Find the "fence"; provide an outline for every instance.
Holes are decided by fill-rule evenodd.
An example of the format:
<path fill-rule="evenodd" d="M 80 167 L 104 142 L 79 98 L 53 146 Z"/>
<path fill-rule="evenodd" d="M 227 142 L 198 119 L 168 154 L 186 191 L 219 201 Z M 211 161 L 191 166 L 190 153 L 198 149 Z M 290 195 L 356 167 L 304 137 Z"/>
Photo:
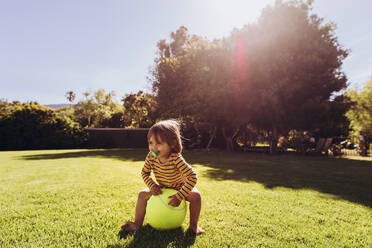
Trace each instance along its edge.
<path fill-rule="evenodd" d="M 147 138 L 148 128 L 136 128 L 132 129 L 128 128 L 85 128 L 89 136 L 89 146 L 93 148 L 147 148 Z"/>

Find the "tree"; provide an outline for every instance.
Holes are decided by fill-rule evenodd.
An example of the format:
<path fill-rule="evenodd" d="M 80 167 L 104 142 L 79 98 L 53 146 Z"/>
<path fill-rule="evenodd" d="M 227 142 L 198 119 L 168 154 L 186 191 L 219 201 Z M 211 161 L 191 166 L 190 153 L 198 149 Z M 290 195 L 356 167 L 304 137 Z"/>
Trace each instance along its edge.
<path fill-rule="evenodd" d="M 231 49 L 230 45 L 224 40 L 218 40 L 210 42 L 195 35 L 188 35 L 186 27 L 180 27 L 175 33 L 171 33 L 171 40 L 168 44 L 165 40 L 161 40 L 158 44 L 158 56 L 155 60 L 155 64 L 152 75 L 153 90 L 158 103 L 161 116 L 167 118 L 171 117 L 184 119 L 191 115 L 194 121 L 202 123 L 208 122 L 213 130 L 212 138 L 216 135 L 218 130 L 223 133 L 226 140 L 229 138 L 226 132 L 228 126 L 231 126 L 233 113 L 230 108 L 231 96 L 230 91 L 229 81 L 233 80 L 231 69 L 231 60 L 229 56 Z M 226 144 L 232 143 L 227 141 Z"/>
<path fill-rule="evenodd" d="M 182 118 L 189 116 L 208 122 L 214 127 L 214 135 L 219 128 L 225 140 L 226 148 L 230 149 L 240 130 L 252 126 L 259 131 L 265 131 L 271 138 L 271 151 L 275 152 L 279 136 L 285 135 L 291 130 L 310 130 L 320 126 L 323 120 L 316 115 L 324 112 L 324 107 L 329 105 L 331 96 L 346 87 L 346 78 L 340 68 L 349 51 L 342 48 L 334 34 L 335 26 L 331 23 L 323 24 L 323 20 L 315 15 L 310 15 L 311 2 L 294 1 L 288 2 L 277 1 L 274 6 L 265 8 L 257 23 L 247 25 L 241 29 L 235 29 L 228 38 L 212 41 L 189 35 L 185 27 L 180 27 L 176 32 L 171 34 L 171 41 L 161 40 L 158 44 L 158 53 L 152 73 L 153 88 L 161 113 L 171 117 Z"/>
<path fill-rule="evenodd" d="M 318 137 L 344 137 L 348 135 L 350 122 L 345 115 L 350 108 L 353 104 L 350 98 L 346 95 L 340 95 L 327 102 L 321 105 L 324 107 L 317 114 L 316 127 L 308 130 L 313 136 Z M 307 121 L 313 121 L 311 117 L 307 117 Z"/>
<path fill-rule="evenodd" d="M 92 98 L 88 98 L 88 96 L 86 96 L 85 100 L 81 101 L 80 101 L 75 105 L 74 112 L 74 120 L 78 122 L 83 127 L 93 127 L 93 124 L 95 116 L 95 111 L 98 106 L 97 105 Z"/>
<path fill-rule="evenodd" d="M 124 108 L 124 122 L 126 127 L 135 128 L 148 128 L 152 126 L 156 121 L 157 118 L 158 120 L 157 104 L 153 95 L 141 91 L 125 95 L 122 99 L 123 104 Z"/>
<path fill-rule="evenodd" d="M 363 137 L 362 152 L 363 155 L 367 155 L 367 151 L 372 140 L 372 76 L 369 81 L 365 85 L 361 91 L 359 92 L 352 90 L 347 91 L 347 94 L 354 103 L 346 114 L 346 115 L 350 122 L 351 131 L 351 135 L 355 137 L 363 136 Z"/>
<path fill-rule="evenodd" d="M 236 42 L 241 36 L 244 41 L 246 62 L 245 77 L 240 89 L 244 98 L 240 100 L 245 114 L 252 117 L 251 121 L 254 125 L 270 132 L 272 152 L 275 152 L 277 142 L 280 134 L 286 134 L 290 129 L 307 130 L 317 127 L 322 121 L 318 116 L 333 94 L 345 88 L 347 79 L 341 69 L 342 61 L 347 57 L 348 53 L 338 42 L 334 33 L 335 25 L 331 23 L 323 24 L 323 20 L 315 15 L 310 15 L 311 2 L 306 3 L 299 1 L 283 2 L 278 0 L 273 7 L 268 7 L 264 9 L 256 25 L 249 25 L 232 33 L 232 40 Z M 316 117 L 309 121 L 309 116 Z"/>
<path fill-rule="evenodd" d="M 110 127 L 110 120 L 113 114 L 123 112 L 123 107 L 118 103 L 113 100 L 114 92 L 107 93 L 102 89 L 98 90 L 92 95 L 88 92 L 83 92 L 84 99 L 76 104 L 74 108 L 74 120 L 80 123 L 84 127 Z"/>
<path fill-rule="evenodd" d="M 164 117 L 180 117 L 185 111 L 180 109 L 180 106 L 188 107 L 186 105 L 178 104 L 183 101 L 182 97 L 187 84 L 187 78 L 189 75 L 185 74 L 184 66 L 180 64 L 180 60 L 186 53 L 185 49 L 190 39 L 186 28 L 182 26 L 175 33 L 171 32 L 171 42 L 169 43 L 165 40 L 160 40 L 157 45 L 158 49 L 158 55 L 155 59 L 155 65 L 152 71 L 152 78 L 150 78 L 154 94 L 159 105 L 159 110 L 163 118 Z"/>
<path fill-rule="evenodd" d="M 65 95 L 67 99 L 70 103 L 70 108 L 71 106 L 71 105 L 74 101 L 76 97 L 76 94 L 72 91 L 67 91 Z"/>
<path fill-rule="evenodd" d="M 62 148 L 72 148 L 82 144 L 85 140 L 85 134 L 80 128 L 79 124 L 72 121 L 56 115 L 53 110 L 42 106 L 35 102 L 25 103 L 14 102 L 6 106 L 8 115 L 0 117 L 0 149 L 11 149 Z"/>

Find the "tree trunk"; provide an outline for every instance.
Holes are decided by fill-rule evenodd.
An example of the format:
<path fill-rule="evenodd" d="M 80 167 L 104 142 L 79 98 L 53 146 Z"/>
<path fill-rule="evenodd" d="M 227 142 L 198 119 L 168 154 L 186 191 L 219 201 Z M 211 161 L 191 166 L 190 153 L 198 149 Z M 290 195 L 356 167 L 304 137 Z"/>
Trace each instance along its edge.
<path fill-rule="evenodd" d="M 237 148 L 240 149 L 240 148 L 237 142 L 237 139 L 241 133 L 244 127 L 242 126 L 240 127 L 238 127 L 234 133 L 232 137 L 232 145 L 234 150 L 237 150 Z"/>
<path fill-rule="evenodd" d="M 277 152 L 278 135 L 278 132 L 276 127 L 274 126 L 272 131 L 272 135 L 270 143 L 270 154 L 276 154 Z"/>
<path fill-rule="evenodd" d="M 226 130 L 223 126 L 222 131 L 222 133 L 224 137 L 226 143 L 226 147 L 227 151 L 233 151 L 235 146 L 234 147 L 234 142 L 236 142 L 236 138 L 238 135 L 240 131 L 240 128 L 238 128 L 233 132 L 231 137 L 228 135 L 227 134 Z"/>
<path fill-rule="evenodd" d="M 207 145 L 206 149 L 209 150 L 213 140 L 215 138 L 217 131 L 217 127 L 214 127 L 214 129 L 209 141 Z"/>
<path fill-rule="evenodd" d="M 363 156 L 367 156 L 367 152 L 368 150 L 367 145 L 368 141 L 367 143 L 366 140 L 365 141 L 364 136 L 361 140 L 360 138 L 360 155 Z"/>
<path fill-rule="evenodd" d="M 226 134 L 226 130 L 224 126 L 222 129 L 222 133 L 224 137 L 226 144 L 226 148 L 228 152 L 229 150 L 229 152 L 233 150 L 233 146 L 232 141 L 233 141 L 232 137 L 231 137 Z"/>

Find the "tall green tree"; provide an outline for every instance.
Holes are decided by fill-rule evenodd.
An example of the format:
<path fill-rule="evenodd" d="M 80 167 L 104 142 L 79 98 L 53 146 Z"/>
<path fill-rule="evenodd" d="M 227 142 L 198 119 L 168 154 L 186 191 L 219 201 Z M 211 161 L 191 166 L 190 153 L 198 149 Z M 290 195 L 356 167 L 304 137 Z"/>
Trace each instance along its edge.
<path fill-rule="evenodd" d="M 341 66 L 348 53 L 338 42 L 334 32 L 336 26 L 331 23 L 323 23 L 323 19 L 311 14 L 311 2 L 294 1 L 286 2 L 278 1 L 273 5 L 264 9 L 257 23 L 247 25 L 241 29 L 235 29 L 229 37 L 221 40 L 209 41 L 197 36 L 191 36 L 185 27 L 180 27 L 171 37 L 170 41 L 162 40 L 158 43 L 158 53 L 152 73 L 153 88 L 161 113 L 173 117 L 193 116 L 195 120 L 200 119 L 208 122 L 217 129 L 221 128 L 227 147 L 231 149 L 234 138 L 240 129 L 250 125 L 269 134 L 271 138 L 271 150 L 275 152 L 277 142 L 280 135 L 286 135 L 291 129 L 302 130 L 316 129 L 325 120 L 318 116 L 332 105 L 330 99 L 333 94 L 345 88 L 347 79 L 341 70 Z"/>
<path fill-rule="evenodd" d="M 160 40 L 157 45 L 158 49 L 154 67 L 152 71 L 150 79 L 156 99 L 159 104 L 159 109 L 162 117 L 180 117 L 185 111 L 180 107 L 182 106 L 186 108 L 189 106 L 182 104 L 183 100 L 184 90 L 186 88 L 188 80 L 187 65 L 185 68 L 185 59 L 187 56 L 186 48 L 190 40 L 190 37 L 186 28 L 182 26 L 175 33 L 171 32 L 171 42 L 168 43 L 166 40 Z"/>
<path fill-rule="evenodd" d="M 148 128 L 152 126 L 158 118 L 157 104 L 155 99 L 153 95 L 148 93 L 144 93 L 142 90 L 138 92 L 125 95 L 122 99 L 123 104 L 124 108 L 124 114 L 123 118 L 124 118 L 125 127 L 132 128 Z"/>
<path fill-rule="evenodd" d="M 76 97 L 76 94 L 72 91 L 67 91 L 65 95 L 67 99 L 70 103 L 70 108 L 71 106 L 71 105 L 74 101 Z"/>
<path fill-rule="evenodd" d="M 364 154 L 365 156 L 372 139 L 372 76 L 369 81 L 364 85 L 363 89 L 359 92 L 352 90 L 347 91 L 347 96 L 349 96 L 354 103 L 350 109 L 346 114 L 347 117 L 350 121 L 351 133 L 352 136 L 358 137 L 361 135 L 363 136 L 364 146 L 365 149 Z"/>
<path fill-rule="evenodd" d="M 123 113 L 123 106 L 113 100 L 114 92 L 106 93 L 104 89 L 99 89 L 91 95 L 88 91 L 84 93 L 84 99 L 80 101 L 75 105 L 74 110 L 74 120 L 80 123 L 84 127 L 109 127 L 110 120 L 113 114 L 119 113 Z"/>
<path fill-rule="evenodd" d="M 314 14 L 310 14 L 311 2 L 294 1 L 288 2 L 277 1 L 274 5 L 264 9 L 256 24 L 246 26 L 240 30 L 235 31 L 232 36 L 232 41 L 237 42 L 241 37 L 245 48 L 245 76 L 240 88 L 243 97 L 241 101 L 247 115 L 252 117 L 251 121 L 258 127 L 266 129 L 271 135 L 271 147 L 274 152 L 280 134 L 286 134 L 290 129 L 307 130 L 317 127 L 322 121 L 318 116 L 334 93 L 346 88 L 346 77 L 341 70 L 341 66 L 348 53 L 338 42 L 334 32 L 336 26 L 331 23 L 324 23 L 322 19 Z"/>
<path fill-rule="evenodd" d="M 165 117 L 182 118 L 187 118 L 192 115 L 194 121 L 203 123 L 208 122 L 216 135 L 217 128 L 222 132 L 234 122 L 233 115 L 231 108 L 231 92 L 230 81 L 233 80 L 232 74 L 231 57 L 231 46 L 224 40 L 218 40 L 210 42 L 195 35 L 189 35 L 186 27 L 180 27 L 175 33 L 171 33 L 171 41 L 161 40 L 158 44 L 158 56 L 155 61 L 155 65 L 152 74 L 153 89 L 158 103 L 161 116 Z"/>

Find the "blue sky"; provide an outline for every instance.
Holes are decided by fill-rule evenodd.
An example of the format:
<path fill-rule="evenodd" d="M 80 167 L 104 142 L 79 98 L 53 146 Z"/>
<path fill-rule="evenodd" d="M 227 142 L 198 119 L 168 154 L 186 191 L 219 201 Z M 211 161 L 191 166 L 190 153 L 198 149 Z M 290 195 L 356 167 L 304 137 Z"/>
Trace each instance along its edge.
<path fill-rule="evenodd" d="M 155 56 L 156 44 L 160 39 L 169 38 L 170 33 L 183 25 L 187 27 L 190 33 L 202 36 L 211 40 L 229 35 L 234 27 L 240 28 L 245 24 L 256 21 L 263 7 L 269 4 L 274 4 L 275 0 L 117 0 L 66 0 L 60 1 L 54 0 L 5 0 L 0 2 L 0 97 L 8 100 L 35 101 L 44 104 L 66 103 L 65 92 L 72 90 L 78 94 L 77 101 L 81 98 L 84 91 L 93 91 L 102 88 L 108 91 L 115 91 L 117 100 L 121 99 L 123 95 L 143 89 L 151 90 L 146 78 Z M 315 0 L 312 11 L 327 21 L 332 21 L 337 24 L 336 36 L 344 47 L 351 49 L 351 55 L 345 60 L 343 69 L 349 79 L 350 87 L 360 89 L 372 74 L 372 30 L 371 0 Z"/>

